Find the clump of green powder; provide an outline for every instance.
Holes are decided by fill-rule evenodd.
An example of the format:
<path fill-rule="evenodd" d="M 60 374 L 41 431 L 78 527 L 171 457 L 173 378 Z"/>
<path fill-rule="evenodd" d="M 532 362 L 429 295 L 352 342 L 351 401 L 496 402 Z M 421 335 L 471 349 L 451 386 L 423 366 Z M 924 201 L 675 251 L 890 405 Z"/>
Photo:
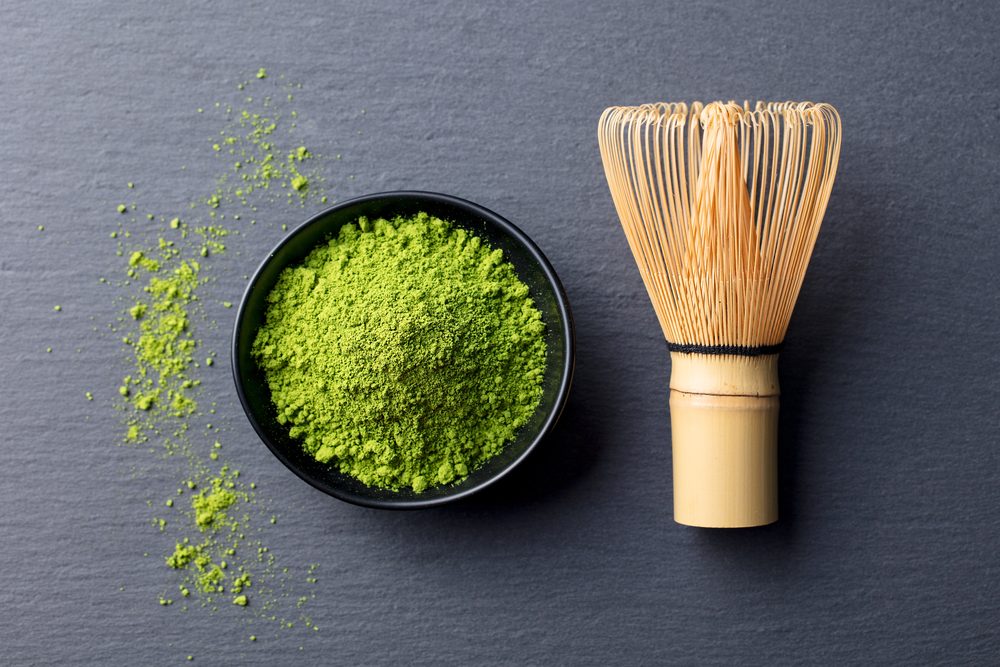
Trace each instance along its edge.
<path fill-rule="evenodd" d="M 313 251 L 300 266 L 286 268 L 269 297 L 265 324 L 257 334 L 252 351 L 265 374 L 281 424 L 320 462 L 328 462 L 368 485 L 397 490 L 407 487 L 418 493 L 431 486 L 453 483 L 499 452 L 533 414 L 541 398 L 546 349 L 542 317 L 511 265 L 477 236 L 423 212 L 411 218 L 366 220 L 344 226 L 337 238 Z"/>
<path fill-rule="evenodd" d="M 195 518 L 197 526 L 203 530 L 216 523 L 220 516 L 224 516 L 225 511 L 237 501 L 237 494 L 233 491 L 234 483 L 226 480 L 222 477 L 217 477 L 212 480 L 212 485 L 210 489 L 200 491 L 192 500 L 192 505 L 195 511 Z"/>

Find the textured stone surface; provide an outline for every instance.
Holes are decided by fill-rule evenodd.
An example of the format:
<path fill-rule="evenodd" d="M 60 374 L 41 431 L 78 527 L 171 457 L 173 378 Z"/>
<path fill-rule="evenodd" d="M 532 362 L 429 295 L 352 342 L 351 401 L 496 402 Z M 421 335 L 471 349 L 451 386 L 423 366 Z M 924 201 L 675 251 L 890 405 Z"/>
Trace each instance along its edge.
<path fill-rule="evenodd" d="M 0 662 L 174 664 L 190 654 L 204 664 L 368 663 L 517 664 L 994 662 L 1000 650 L 1000 448 L 1000 320 L 998 10 L 989 3 L 538 3 L 249 3 L 226 0 L 213 3 L 5 3 L 0 9 L 0 157 L 0 286 L 2 474 L 0 478 Z M 297 105 L 318 151 L 344 154 L 338 197 L 401 187 L 438 190 L 470 198 L 510 218 L 538 242 L 560 273 L 576 311 L 579 345 L 576 386 L 558 431 L 522 470 L 488 493 L 457 506 L 403 515 L 349 507 L 315 492 L 280 466 L 253 437 L 224 369 L 207 386 L 240 448 L 233 455 L 284 519 L 268 533 L 273 550 L 322 564 L 313 616 L 322 630 L 302 646 L 294 633 L 250 645 L 234 614 L 177 613 L 154 602 L 169 580 L 135 514 L 147 495 L 127 479 L 114 412 L 81 398 L 86 389 L 108 397 L 124 371 L 117 346 L 91 332 L 116 317 L 112 290 L 95 283 L 118 266 L 107 237 L 123 182 L 133 180 L 164 205 L 203 189 L 204 164 L 180 172 L 175 165 L 202 146 L 212 126 L 191 126 L 191 112 L 261 65 L 306 83 Z M 781 522 L 757 531 L 713 532 L 679 527 L 671 521 L 667 354 L 606 190 L 595 140 L 597 115 L 608 103 L 742 97 L 829 100 L 842 112 L 845 139 L 839 177 L 782 358 Z M 286 210 L 247 240 L 245 253 L 220 260 L 218 294 L 237 299 L 247 271 L 301 213 Z M 228 319 L 207 337 L 224 351 Z"/>

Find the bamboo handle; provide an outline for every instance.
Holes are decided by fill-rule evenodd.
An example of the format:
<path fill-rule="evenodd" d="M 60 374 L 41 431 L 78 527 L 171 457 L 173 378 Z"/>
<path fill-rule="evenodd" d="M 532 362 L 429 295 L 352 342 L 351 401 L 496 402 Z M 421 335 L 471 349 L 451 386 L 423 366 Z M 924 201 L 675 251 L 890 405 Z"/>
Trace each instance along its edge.
<path fill-rule="evenodd" d="M 777 521 L 777 424 L 779 397 L 776 354 L 751 357 L 728 355 L 710 355 L 673 352 L 670 391 L 673 460 L 674 518 L 676 522 L 691 526 L 729 528 L 765 525 Z"/>

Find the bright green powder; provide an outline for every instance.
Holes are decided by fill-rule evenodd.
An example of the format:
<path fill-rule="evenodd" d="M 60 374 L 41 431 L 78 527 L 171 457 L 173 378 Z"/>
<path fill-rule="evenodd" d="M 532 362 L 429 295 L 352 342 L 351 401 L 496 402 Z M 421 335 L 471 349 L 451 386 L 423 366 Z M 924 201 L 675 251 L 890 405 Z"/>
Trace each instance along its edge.
<path fill-rule="evenodd" d="M 459 481 L 483 462 L 499 453 L 533 414 L 541 399 L 546 350 L 543 318 L 500 249 L 496 251 L 465 230 L 423 213 L 410 218 L 366 220 L 344 226 L 337 238 L 311 252 L 301 265 L 284 270 L 270 296 L 265 325 L 258 333 L 252 350 L 263 370 L 280 420 L 317 460 L 330 463 L 366 484 L 395 490 L 408 487 L 419 493 L 429 487 Z"/>
<path fill-rule="evenodd" d="M 212 393 L 201 393 L 201 382 L 222 364 L 209 347 L 217 321 L 234 304 L 209 287 L 217 275 L 216 257 L 226 252 L 226 242 L 236 242 L 255 225 L 258 208 L 286 202 L 300 208 L 327 201 L 320 157 L 308 149 L 295 129 L 297 113 L 273 101 L 275 92 L 280 100 L 297 88 L 275 76 L 264 82 L 253 81 L 256 103 L 249 96 L 233 105 L 218 102 L 214 105 L 226 122 L 207 143 L 219 163 L 185 213 L 149 207 L 144 189 L 128 181 L 128 200 L 108 206 L 118 227 L 110 232 L 125 271 L 118 282 L 120 317 L 110 327 L 127 352 L 128 369 L 117 388 L 117 408 L 123 411 L 124 441 L 157 454 L 155 469 L 179 475 L 146 504 L 156 512 L 147 519 L 162 535 L 157 541 L 174 549 L 164 555 L 165 565 L 177 572 L 180 610 L 195 600 L 214 611 L 222 598 L 284 628 L 292 627 L 286 613 L 312 632 L 315 626 L 296 601 L 311 597 L 291 594 L 293 572 L 282 566 L 264 543 L 262 526 L 277 522 L 267 500 L 257 498 L 256 483 L 242 481 L 239 471 L 227 464 L 229 450 L 223 447 L 226 419 L 218 415 Z M 307 584 L 316 584 L 315 567 L 309 566 Z M 175 601 L 163 592 L 159 604 L 170 607 Z M 252 84 L 246 80 L 238 85 L 240 92 Z M 83 393 L 88 401 L 97 397 L 90 392 Z"/>

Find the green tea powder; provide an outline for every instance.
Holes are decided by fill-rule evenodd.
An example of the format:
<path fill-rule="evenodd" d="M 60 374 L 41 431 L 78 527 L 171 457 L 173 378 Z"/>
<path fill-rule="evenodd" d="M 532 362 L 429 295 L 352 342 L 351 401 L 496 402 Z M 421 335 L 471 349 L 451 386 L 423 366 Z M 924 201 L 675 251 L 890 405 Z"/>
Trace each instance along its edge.
<path fill-rule="evenodd" d="M 542 316 L 500 249 L 492 249 L 475 235 L 422 212 L 414 217 L 370 221 L 364 218 L 343 227 L 338 237 L 312 251 L 301 265 L 285 269 L 269 296 L 265 324 L 256 337 L 252 351 L 265 375 L 279 419 L 311 455 L 370 486 L 419 492 L 429 487 L 456 482 L 500 451 L 533 414 L 541 398 L 546 351 Z"/>

